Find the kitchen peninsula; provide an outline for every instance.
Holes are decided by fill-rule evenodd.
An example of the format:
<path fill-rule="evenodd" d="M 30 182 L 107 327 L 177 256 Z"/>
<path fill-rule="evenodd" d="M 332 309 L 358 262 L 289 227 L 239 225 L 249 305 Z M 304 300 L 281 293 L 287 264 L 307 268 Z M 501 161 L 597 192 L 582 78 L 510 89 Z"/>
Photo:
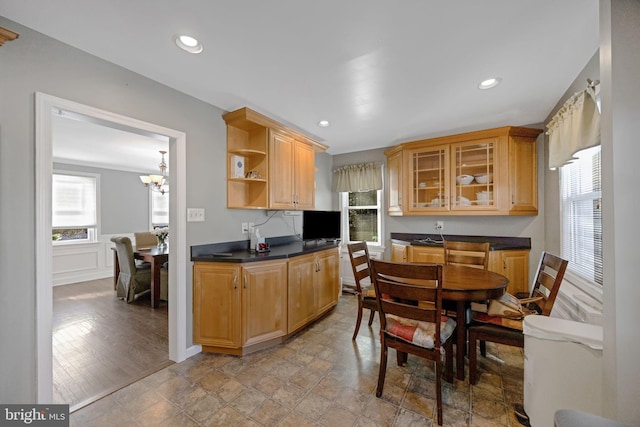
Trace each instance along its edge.
<path fill-rule="evenodd" d="M 245 355 L 280 343 L 297 331 L 321 317 L 337 304 L 340 290 L 339 265 L 339 244 L 335 242 L 314 242 L 304 243 L 296 236 L 286 236 L 266 239 L 271 251 L 262 253 L 250 253 L 248 240 L 194 246 L 190 247 L 193 264 L 193 317 L 194 343 L 203 345 L 203 351 L 239 355 Z"/>

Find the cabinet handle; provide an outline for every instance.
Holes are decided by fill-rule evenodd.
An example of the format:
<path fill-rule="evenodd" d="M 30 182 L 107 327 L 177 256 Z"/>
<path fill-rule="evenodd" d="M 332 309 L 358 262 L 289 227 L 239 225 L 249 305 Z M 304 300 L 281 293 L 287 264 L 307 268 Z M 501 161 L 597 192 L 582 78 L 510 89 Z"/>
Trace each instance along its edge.
<path fill-rule="evenodd" d="M 506 260 L 503 260 L 503 269 L 507 269 Z"/>
<path fill-rule="evenodd" d="M 233 286 L 234 289 L 237 289 L 237 275 L 238 274 L 234 275 Z"/>
<path fill-rule="evenodd" d="M 247 284 L 248 282 L 246 274 L 244 276 L 244 289 L 247 289 Z"/>

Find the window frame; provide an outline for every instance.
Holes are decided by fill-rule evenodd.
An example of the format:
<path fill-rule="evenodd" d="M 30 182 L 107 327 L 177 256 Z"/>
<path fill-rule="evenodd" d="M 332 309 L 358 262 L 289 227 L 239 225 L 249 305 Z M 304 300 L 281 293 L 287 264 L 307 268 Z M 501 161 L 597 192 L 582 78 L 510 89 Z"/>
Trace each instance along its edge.
<path fill-rule="evenodd" d="M 51 191 L 53 196 L 53 177 L 55 175 L 61 175 L 85 177 L 89 177 L 95 179 L 95 196 L 96 204 L 95 208 L 96 212 L 96 222 L 95 226 L 87 226 L 87 239 L 59 240 L 52 240 L 52 244 L 55 246 L 60 246 L 97 243 L 100 232 L 100 224 L 101 218 L 100 214 L 101 210 L 100 181 L 100 175 L 101 174 L 60 169 L 54 169 L 52 172 L 52 187 Z M 84 227 L 56 227 L 52 223 L 52 232 L 54 229 L 77 228 L 86 228 Z M 53 217 L 53 197 L 52 198 L 52 209 L 51 214 Z"/>
<path fill-rule="evenodd" d="M 154 191 L 149 187 L 149 229 L 153 229 L 157 227 L 169 227 L 169 215 L 170 211 L 169 198 L 169 186 L 167 183 L 166 187 L 167 191 L 165 194 L 161 194 L 160 192 Z M 167 223 L 153 223 L 154 215 L 154 193 L 158 194 L 162 197 L 166 197 L 167 207 Z"/>
<path fill-rule="evenodd" d="M 566 241 L 567 231 L 566 231 L 568 220 L 567 215 L 572 211 L 569 207 L 572 201 L 581 201 L 602 199 L 602 190 L 595 190 L 588 192 L 581 193 L 569 198 L 564 198 L 564 187 L 569 165 L 561 166 L 559 173 L 559 193 L 560 215 L 560 249 L 562 258 L 570 260 L 564 278 L 585 293 L 599 302 L 603 302 L 603 286 L 595 281 L 584 276 L 571 260 L 573 256 L 567 254 L 567 246 L 571 245 Z M 600 181 L 602 178 L 602 170 L 600 164 Z M 600 188 L 602 188 L 602 182 L 600 182 Z"/>
<path fill-rule="evenodd" d="M 348 213 L 350 209 L 376 209 L 378 213 L 377 216 L 378 238 L 378 242 L 366 241 L 367 245 L 370 246 L 384 248 L 383 240 L 384 232 L 383 210 L 384 202 L 383 198 L 384 196 L 384 189 L 374 190 L 377 191 L 377 205 L 372 205 L 352 207 L 349 204 L 349 192 L 340 192 L 340 202 L 342 222 L 342 227 L 343 243 L 346 244 L 353 243 L 349 238 L 349 217 Z"/>

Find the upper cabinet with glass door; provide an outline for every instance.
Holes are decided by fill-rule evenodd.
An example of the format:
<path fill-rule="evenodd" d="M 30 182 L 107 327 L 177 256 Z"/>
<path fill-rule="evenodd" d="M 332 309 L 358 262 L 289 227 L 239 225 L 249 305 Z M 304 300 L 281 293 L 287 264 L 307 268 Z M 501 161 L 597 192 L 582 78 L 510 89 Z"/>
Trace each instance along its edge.
<path fill-rule="evenodd" d="M 449 146 L 434 146 L 432 147 L 418 148 L 407 150 L 404 154 L 405 165 L 404 170 L 409 171 L 404 180 L 407 184 L 406 199 L 409 203 L 404 207 L 408 213 L 434 212 L 448 211 L 450 207 L 449 196 Z"/>
<path fill-rule="evenodd" d="M 495 137 L 475 141 L 453 144 L 452 147 L 453 155 L 451 171 L 451 180 L 454 184 L 452 194 L 452 209 L 461 211 L 470 210 L 490 211 L 498 209 L 496 201 L 501 187 L 494 188 L 494 174 L 496 155 L 499 139 Z"/>
<path fill-rule="evenodd" d="M 401 206 L 389 206 L 389 215 L 537 215 L 537 182 L 536 139 L 542 130 L 516 127 L 499 128 L 404 143 L 390 149 L 385 153 L 394 160 L 401 150 L 403 160 L 401 173 L 402 179 L 387 180 L 389 194 L 399 194 L 398 199 L 406 201 Z"/>

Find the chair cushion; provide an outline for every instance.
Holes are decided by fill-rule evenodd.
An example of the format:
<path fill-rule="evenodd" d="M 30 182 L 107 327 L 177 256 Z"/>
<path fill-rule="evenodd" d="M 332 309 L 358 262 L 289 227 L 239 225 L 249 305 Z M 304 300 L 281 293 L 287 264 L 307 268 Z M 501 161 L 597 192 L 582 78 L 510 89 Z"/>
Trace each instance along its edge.
<path fill-rule="evenodd" d="M 429 349 L 434 349 L 434 342 L 435 324 L 428 322 L 423 322 L 392 315 L 386 315 L 386 332 L 389 334 L 418 346 Z M 441 344 L 446 342 L 450 338 L 454 331 L 456 326 L 456 321 L 446 316 L 441 316 Z"/>
<path fill-rule="evenodd" d="M 367 290 L 363 290 L 362 294 L 363 298 L 368 299 L 374 299 L 374 301 L 376 297 L 374 289 L 365 289 Z"/>
<path fill-rule="evenodd" d="M 485 324 L 496 325 L 505 328 L 513 329 L 518 331 L 522 331 L 522 319 L 513 319 L 506 317 L 496 316 L 492 316 L 485 313 L 478 312 L 472 311 L 471 316 L 472 321 L 481 324 Z"/>

